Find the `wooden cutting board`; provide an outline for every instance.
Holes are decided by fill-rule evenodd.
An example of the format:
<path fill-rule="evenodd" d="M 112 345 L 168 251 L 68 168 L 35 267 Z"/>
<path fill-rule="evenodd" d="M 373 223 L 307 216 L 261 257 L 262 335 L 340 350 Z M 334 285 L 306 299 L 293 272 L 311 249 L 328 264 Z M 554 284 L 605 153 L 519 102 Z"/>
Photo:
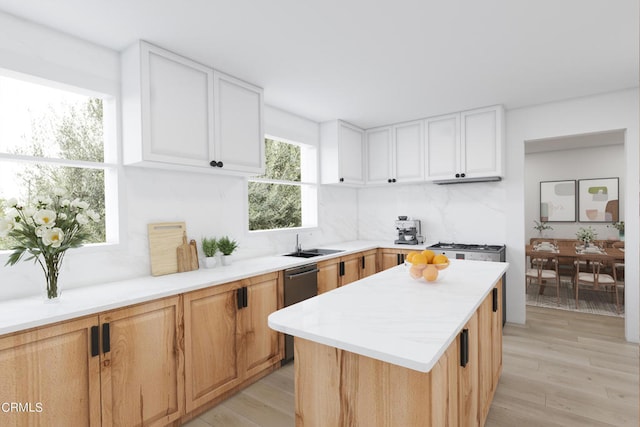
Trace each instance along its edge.
<path fill-rule="evenodd" d="M 148 224 L 148 231 L 151 271 L 152 276 L 156 276 L 175 273 L 178 273 L 178 264 L 177 249 L 183 242 L 183 238 L 186 232 L 186 224 L 183 222 L 168 222 L 164 223 L 156 223 Z"/>
<path fill-rule="evenodd" d="M 198 263 L 196 241 L 192 240 L 187 244 L 187 239 L 186 232 L 184 232 L 182 240 L 182 244 L 178 246 L 177 251 L 177 268 L 178 272 L 183 272 L 195 270 L 199 267 Z"/>

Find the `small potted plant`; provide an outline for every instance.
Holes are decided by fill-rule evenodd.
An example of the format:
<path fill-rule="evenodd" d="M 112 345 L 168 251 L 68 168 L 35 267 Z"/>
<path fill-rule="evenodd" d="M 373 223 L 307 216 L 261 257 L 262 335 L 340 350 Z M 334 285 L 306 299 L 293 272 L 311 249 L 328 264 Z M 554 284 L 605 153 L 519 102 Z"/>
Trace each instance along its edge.
<path fill-rule="evenodd" d="M 536 220 L 533 221 L 537 224 L 533 227 L 539 232 L 540 237 L 546 237 L 546 230 L 553 230 L 553 228 L 545 222 L 540 222 Z"/>
<path fill-rule="evenodd" d="M 203 253 L 205 257 L 204 262 L 205 268 L 211 268 L 215 267 L 216 263 L 216 255 L 218 251 L 218 243 L 215 238 L 211 238 L 203 237 L 201 241 Z"/>
<path fill-rule="evenodd" d="M 231 239 L 227 236 L 223 236 L 218 240 L 217 244 L 218 248 L 222 254 L 222 265 L 231 265 L 231 259 L 230 257 L 233 252 L 238 246 L 237 242 Z"/>
<path fill-rule="evenodd" d="M 576 234 L 577 238 L 584 243 L 585 248 L 589 246 L 589 244 L 595 240 L 597 236 L 597 234 L 594 229 L 590 226 L 586 227 L 587 228 L 581 227 L 579 228 L 577 233 Z"/>
<path fill-rule="evenodd" d="M 617 229 L 619 234 L 619 239 L 624 242 L 625 229 L 625 225 L 624 221 L 618 221 L 608 225 L 608 227 Z"/>

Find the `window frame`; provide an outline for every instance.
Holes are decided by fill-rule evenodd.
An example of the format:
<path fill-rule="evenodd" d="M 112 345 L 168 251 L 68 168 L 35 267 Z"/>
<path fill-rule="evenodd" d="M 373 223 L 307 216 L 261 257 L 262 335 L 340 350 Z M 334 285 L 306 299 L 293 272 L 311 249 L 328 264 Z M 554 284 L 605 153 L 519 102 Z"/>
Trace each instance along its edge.
<path fill-rule="evenodd" d="M 274 233 L 285 234 L 308 230 L 314 230 L 318 229 L 318 204 L 319 194 L 318 163 L 319 159 L 318 152 L 318 147 L 312 144 L 292 140 L 270 134 L 265 134 L 263 138 L 265 145 L 267 139 L 273 140 L 301 147 L 301 181 L 290 181 L 267 178 L 263 178 L 252 176 L 246 177 L 246 180 L 244 200 L 246 201 L 245 217 L 246 230 L 249 235 L 253 235 Z M 277 228 L 260 230 L 251 230 L 249 220 L 249 182 L 257 182 L 271 184 L 279 184 L 301 186 L 301 195 L 302 225 L 298 227 Z"/>
<path fill-rule="evenodd" d="M 87 253 L 108 248 L 118 250 L 124 237 L 120 219 L 122 214 L 122 210 L 120 201 L 122 168 L 120 159 L 121 155 L 117 137 L 118 133 L 118 97 L 110 94 L 84 88 L 6 69 L 0 67 L 0 76 L 79 94 L 88 97 L 101 98 L 103 105 L 103 138 L 104 162 L 99 162 L 48 157 L 33 156 L 0 152 L 0 165 L 7 163 L 17 164 L 26 163 L 78 168 L 102 170 L 104 174 L 105 214 L 105 242 L 85 244 L 81 247 L 74 250 Z M 9 249 L 0 249 L 0 263 L 13 251 Z"/>

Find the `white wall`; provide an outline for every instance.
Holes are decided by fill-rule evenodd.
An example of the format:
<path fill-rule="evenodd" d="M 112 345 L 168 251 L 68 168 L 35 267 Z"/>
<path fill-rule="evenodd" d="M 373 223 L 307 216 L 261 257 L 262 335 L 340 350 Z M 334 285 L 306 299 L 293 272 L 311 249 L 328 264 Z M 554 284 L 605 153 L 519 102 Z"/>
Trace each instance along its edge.
<path fill-rule="evenodd" d="M 624 144 L 576 149 L 558 150 L 526 154 L 525 163 L 525 238 L 527 242 L 533 237 L 538 237 L 539 233 L 534 228 L 534 220 L 540 220 L 540 181 L 574 180 L 596 178 L 619 177 L 619 197 L 620 221 L 624 221 L 625 197 L 625 169 Z M 618 230 L 601 223 L 586 223 L 572 222 L 568 223 L 555 222 L 547 224 L 554 228 L 547 232 L 547 237 L 558 238 L 575 239 L 578 228 L 589 226 L 596 230 L 598 239 L 618 239 Z"/>
<path fill-rule="evenodd" d="M 247 232 L 247 187 L 245 178 L 214 174 L 177 172 L 133 167 L 120 167 L 121 243 L 116 245 L 68 250 L 60 278 L 64 287 L 71 288 L 129 278 L 150 275 L 147 236 L 147 223 L 185 220 L 189 237 L 199 241 L 202 236 L 227 234 L 239 241 L 238 258 L 277 253 L 292 250 L 295 244 L 295 231 L 254 233 Z M 16 19 L 0 13 L 0 67 L 85 88 L 119 98 L 119 53 Z M 321 221 L 319 227 L 302 232 L 302 242 L 306 246 L 357 239 L 357 217 L 356 190 L 336 187 L 322 187 L 319 191 L 319 208 Z M 23 262 L 11 267 L 4 267 L 8 254 L 0 255 L 0 300 L 38 293 L 44 277 L 40 267 L 29 262 Z M 317 123 L 274 108 L 265 107 L 265 132 L 272 135 L 317 146 L 319 142 L 319 127 Z"/>
<path fill-rule="evenodd" d="M 593 133 L 621 129 L 625 129 L 624 164 L 624 174 L 626 258 L 625 299 L 625 333 L 627 340 L 638 342 L 640 322 L 638 310 L 640 301 L 638 288 L 639 276 L 638 262 L 639 256 L 638 228 L 639 224 L 639 165 L 640 161 L 638 123 L 638 89 L 624 91 L 507 111 L 507 138 L 506 221 L 508 256 L 510 264 L 507 294 L 507 316 L 510 322 L 524 323 L 526 317 L 524 284 L 525 256 L 524 250 L 526 230 L 532 226 L 526 221 L 525 202 L 525 165 L 524 142 L 529 140 Z"/>

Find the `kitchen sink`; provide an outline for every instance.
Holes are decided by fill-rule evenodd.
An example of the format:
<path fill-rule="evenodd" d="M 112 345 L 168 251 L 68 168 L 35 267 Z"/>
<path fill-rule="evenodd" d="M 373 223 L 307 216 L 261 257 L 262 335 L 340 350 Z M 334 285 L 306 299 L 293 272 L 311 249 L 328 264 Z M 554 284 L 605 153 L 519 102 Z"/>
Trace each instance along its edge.
<path fill-rule="evenodd" d="M 297 257 L 304 258 L 310 258 L 318 256 L 334 254 L 335 253 L 343 252 L 343 250 L 325 249 L 319 249 L 316 248 L 312 249 L 306 249 L 299 251 L 286 254 L 284 255 L 287 256 Z"/>

